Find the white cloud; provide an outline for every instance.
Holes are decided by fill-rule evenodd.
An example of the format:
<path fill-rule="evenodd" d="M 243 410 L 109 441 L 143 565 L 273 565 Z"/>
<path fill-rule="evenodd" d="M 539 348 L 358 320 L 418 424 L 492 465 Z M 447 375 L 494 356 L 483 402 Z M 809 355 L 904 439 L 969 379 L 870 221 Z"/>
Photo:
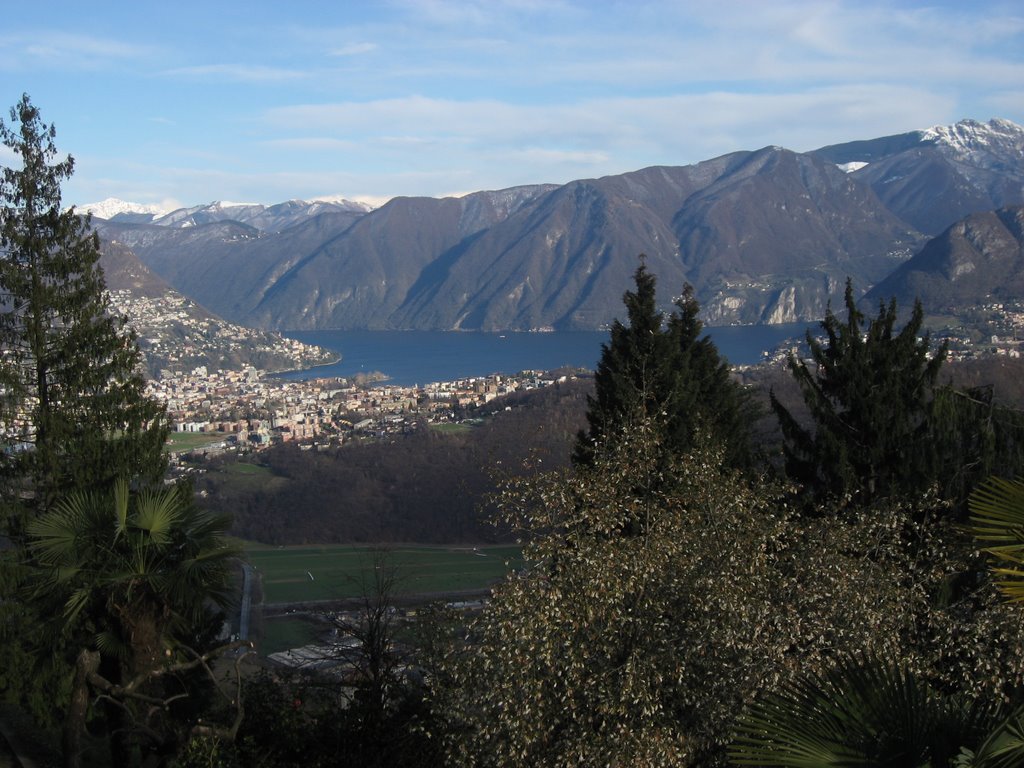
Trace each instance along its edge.
<path fill-rule="evenodd" d="M 639 152 L 651 157 L 662 151 L 668 163 L 685 151 L 688 161 L 703 158 L 708 149 L 727 151 L 773 143 L 804 143 L 820 137 L 823 144 L 836 135 L 873 136 L 875 130 L 908 130 L 919 126 L 923 116 L 941 121 L 953 106 L 950 100 L 926 90 L 880 85 L 849 85 L 793 92 L 767 94 L 723 91 L 644 98 L 615 97 L 552 105 L 520 105 L 491 101 L 457 101 L 416 97 L 361 103 L 295 106 L 270 110 L 265 117 L 270 124 L 290 131 L 309 130 L 369 149 L 434 146 L 487 150 L 510 147 L 539 161 L 557 158 L 592 164 Z M 742 143 L 724 146 L 720 137 L 730 137 Z"/>
<path fill-rule="evenodd" d="M 1024 119 L 1024 16 L 1017 2 L 948 3 L 929 0 L 715 0 L 643 0 L 633 3 L 594 3 L 590 0 L 394 0 L 328 9 L 305 23 L 291 10 L 218 26 L 214 21 L 186 39 L 149 25 L 122 39 L 160 42 L 160 49 L 123 44 L 83 10 L 67 23 L 82 35 L 0 34 L 0 69 L 20 68 L 32 93 L 59 93 L 56 81 L 37 87 L 32 79 L 53 66 L 106 66 L 103 76 L 77 80 L 61 74 L 60 88 L 74 87 L 54 117 L 64 136 L 101 145 L 73 144 L 81 175 L 93 168 L 104 184 L 115 180 L 155 197 L 260 199 L 269 202 L 326 190 L 378 197 L 487 189 L 616 173 L 656 164 L 686 164 L 733 151 L 777 144 L 800 150 L 952 122 L 963 117 Z M 89 192 L 86 199 L 133 196 L 113 188 Z M 87 153 L 105 155 L 94 167 L 81 162 Z M 85 110 L 80 105 L 98 96 L 104 108 Z"/>

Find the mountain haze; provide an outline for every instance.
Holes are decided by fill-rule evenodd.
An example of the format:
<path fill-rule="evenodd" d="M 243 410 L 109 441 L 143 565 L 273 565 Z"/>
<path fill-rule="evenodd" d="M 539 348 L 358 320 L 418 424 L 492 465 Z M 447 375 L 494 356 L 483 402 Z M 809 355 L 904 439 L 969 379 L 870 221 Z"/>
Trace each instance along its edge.
<path fill-rule="evenodd" d="M 654 167 L 616 176 L 477 193 L 458 198 L 397 198 L 373 211 L 355 205 L 319 208 L 295 201 L 277 206 L 216 205 L 177 211 L 146 223 L 119 220 L 95 221 L 102 237 L 124 244 L 178 290 L 233 322 L 279 329 L 591 329 L 603 327 L 621 312 L 621 296 L 642 252 L 659 280 L 659 302 L 667 308 L 686 282 L 693 284 L 709 324 L 792 322 L 820 318 L 829 300 L 839 300 L 847 276 L 864 290 L 884 280 L 934 235 L 971 213 L 1024 203 L 1024 128 L 993 119 L 795 153 L 780 147 L 738 152 L 684 167 Z"/>

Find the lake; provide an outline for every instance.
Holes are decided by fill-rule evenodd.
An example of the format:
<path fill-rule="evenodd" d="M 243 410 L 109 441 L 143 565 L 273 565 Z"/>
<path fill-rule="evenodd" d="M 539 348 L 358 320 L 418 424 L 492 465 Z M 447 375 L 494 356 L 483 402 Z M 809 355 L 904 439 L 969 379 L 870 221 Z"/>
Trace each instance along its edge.
<path fill-rule="evenodd" d="M 500 373 L 512 374 L 524 370 L 549 370 L 565 366 L 594 368 L 600 357 L 602 344 L 609 339 L 609 332 L 552 332 L 548 333 L 508 332 L 501 333 L 422 331 L 291 331 L 286 336 L 335 351 L 343 357 L 339 362 L 306 370 L 283 373 L 278 376 L 293 379 L 306 379 L 320 377 L 351 377 L 359 373 L 382 372 L 394 384 L 406 386 Z M 770 326 L 737 326 L 704 328 L 723 355 L 734 365 L 755 364 L 787 339 L 803 337 L 806 329 L 817 324 L 796 323 Z"/>

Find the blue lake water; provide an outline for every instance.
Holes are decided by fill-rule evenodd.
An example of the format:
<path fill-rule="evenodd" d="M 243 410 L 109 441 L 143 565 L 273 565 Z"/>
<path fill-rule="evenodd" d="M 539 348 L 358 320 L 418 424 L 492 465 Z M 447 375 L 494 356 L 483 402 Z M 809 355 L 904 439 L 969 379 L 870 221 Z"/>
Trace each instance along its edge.
<path fill-rule="evenodd" d="M 473 332 L 388 331 L 295 331 L 286 333 L 288 337 L 335 351 L 343 357 L 338 363 L 279 375 L 293 379 L 324 377 L 350 377 L 360 373 L 382 372 L 392 383 L 405 386 L 500 373 L 510 374 L 525 370 L 549 370 L 564 366 L 594 368 L 600 356 L 602 344 L 609 339 L 608 332 L 495 333 Z M 762 361 L 764 354 L 790 338 L 802 338 L 809 324 L 798 323 L 772 326 L 737 326 L 705 328 L 721 352 L 733 365 L 752 364 Z"/>

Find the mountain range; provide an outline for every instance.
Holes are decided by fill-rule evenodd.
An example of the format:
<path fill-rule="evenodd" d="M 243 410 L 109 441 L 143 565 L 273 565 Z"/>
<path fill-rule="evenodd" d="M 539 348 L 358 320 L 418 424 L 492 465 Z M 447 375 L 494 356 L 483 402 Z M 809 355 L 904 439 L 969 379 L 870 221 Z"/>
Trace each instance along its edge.
<path fill-rule="evenodd" d="M 776 323 L 820 319 L 828 302 L 839 302 L 847 277 L 861 290 L 928 290 L 936 301 L 961 301 L 993 287 L 981 277 L 1014 260 L 1005 254 L 1016 241 L 1018 270 L 994 282 L 997 289 L 1019 295 L 1020 206 L 1024 204 L 1024 129 L 1009 120 L 963 121 L 957 124 L 797 153 L 775 146 L 729 154 L 690 165 L 652 167 L 616 176 L 474 193 L 458 198 L 396 198 L 375 210 L 359 203 L 293 201 L 271 206 L 218 203 L 168 212 L 94 210 L 94 225 L 104 239 L 124 245 L 171 286 L 233 323 L 280 329 L 410 329 L 463 330 L 596 329 L 622 314 L 621 298 L 642 253 L 659 282 L 659 300 L 667 308 L 686 282 L 693 285 L 707 324 Z M 956 249 L 960 265 L 940 266 L 943 239 L 947 254 Z M 972 256 L 963 255 L 967 243 L 977 246 Z M 956 290 L 937 286 L 958 279 Z"/>

